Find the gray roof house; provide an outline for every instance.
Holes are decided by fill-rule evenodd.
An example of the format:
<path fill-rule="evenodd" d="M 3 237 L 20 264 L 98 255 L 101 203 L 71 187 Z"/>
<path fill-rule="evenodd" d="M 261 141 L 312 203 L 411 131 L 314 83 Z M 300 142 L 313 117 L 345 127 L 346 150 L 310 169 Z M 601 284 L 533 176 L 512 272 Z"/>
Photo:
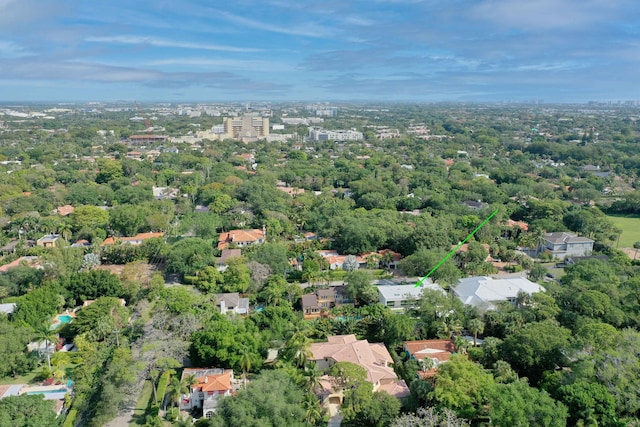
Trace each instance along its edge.
<path fill-rule="evenodd" d="M 568 256 L 585 256 L 590 255 L 593 250 L 594 241 L 585 237 L 581 237 L 573 233 L 565 232 L 554 232 L 544 234 L 544 241 L 538 248 L 537 253 L 548 252 L 552 254 L 556 258 L 563 260 Z"/>
<path fill-rule="evenodd" d="M 239 293 L 223 293 L 219 294 L 216 294 L 217 306 L 219 307 L 222 314 L 227 314 L 228 312 L 232 312 L 238 314 L 248 314 L 249 310 L 249 299 L 240 297 Z"/>
<path fill-rule="evenodd" d="M 482 310 L 492 310 L 496 309 L 495 302 L 506 301 L 514 303 L 519 293 L 523 292 L 530 295 L 534 293 L 545 291 L 543 287 L 522 277 L 495 279 L 491 277 L 479 276 L 460 279 L 455 287 L 451 288 L 452 293 L 465 304 L 473 306 Z"/>

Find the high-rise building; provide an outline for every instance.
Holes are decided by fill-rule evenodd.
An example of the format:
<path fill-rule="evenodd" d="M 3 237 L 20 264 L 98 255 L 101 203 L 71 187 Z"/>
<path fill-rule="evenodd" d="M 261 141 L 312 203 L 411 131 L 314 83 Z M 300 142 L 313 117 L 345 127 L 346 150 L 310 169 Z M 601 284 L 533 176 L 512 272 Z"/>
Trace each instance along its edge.
<path fill-rule="evenodd" d="M 225 118 L 224 123 L 225 137 L 228 138 L 241 140 L 244 142 L 252 142 L 264 138 L 269 135 L 269 119 L 257 116 L 243 116 L 241 117 Z"/>

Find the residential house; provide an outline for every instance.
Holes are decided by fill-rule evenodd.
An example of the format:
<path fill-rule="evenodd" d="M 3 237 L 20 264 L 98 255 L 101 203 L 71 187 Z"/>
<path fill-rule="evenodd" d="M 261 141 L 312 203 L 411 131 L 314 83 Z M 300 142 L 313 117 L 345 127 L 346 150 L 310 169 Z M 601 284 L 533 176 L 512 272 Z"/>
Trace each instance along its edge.
<path fill-rule="evenodd" d="M 179 192 L 179 188 L 163 187 L 157 187 L 153 186 L 152 189 L 153 197 L 157 200 L 174 200 L 178 198 Z"/>
<path fill-rule="evenodd" d="M 503 230 L 502 237 L 508 239 L 513 239 L 518 237 L 522 232 L 526 232 L 529 230 L 529 226 L 526 222 L 520 221 L 516 221 L 509 219 L 507 222 L 502 224 L 504 228 Z"/>
<path fill-rule="evenodd" d="M 2 303 L 4 304 L 0 304 L 0 313 L 4 313 L 4 314 L 8 315 L 12 314 L 15 310 L 18 304 L 14 303 Z"/>
<path fill-rule="evenodd" d="M 462 202 L 462 204 L 472 210 L 477 211 L 475 210 L 480 210 L 488 206 L 487 204 L 480 201 L 468 200 Z"/>
<path fill-rule="evenodd" d="M 221 233 L 219 239 L 217 246 L 219 250 L 227 249 L 232 244 L 241 248 L 257 244 L 264 243 L 266 240 L 266 229 L 263 225 L 263 229 L 239 230 L 233 230 Z"/>
<path fill-rule="evenodd" d="M 444 294 L 445 292 L 438 284 L 434 283 L 429 279 L 424 279 L 419 287 L 415 284 L 403 285 L 383 285 L 377 286 L 380 298 L 380 303 L 388 307 L 393 310 L 404 310 L 413 307 L 417 299 L 421 297 L 423 290 L 430 289 Z"/>
<path fill-rule="evenodd" d="M 56 208 L 54 212 L 59 215 L 62 216 L 68 216 L 74 212 L 74 207 L 70 205 L 64 205 Z"/>
<path fill-rule="evenodd" d="M 328 288 L 315 290 L 315 293 L 304 295 L 302 297 L 302 307 L 305 320 L 306 319 L 313 319 L 325 314 L 332 308 L 347 304 L 353 304 L 353 301 L 346 295 L 346 286 L 333 286 Z"/>
<path fill-rule="evenodd" d="M 139 233 L 135 236 L 129 237 L 109 237 L 104 240 L 100 245 L 101 246 L 113 245 L 119 243 L 135 245 L 140 245 L 146 240 L 154 238 L 160 238 L 164 236 L 164 232 L 149 232 L 147 233 Z"/>
<path fill-rule="evenodd" d="M 366 340 L 358 340 L 355 335 L 341 335 L 337 336 L 329 336 L 325 342 L 311 344 L 309 348 L 311 355 L 310 360 L 314 362 L 319 370 L 326 371 L 337 362 L 351 362 L 364 368 L 367 373 L 367 379 L 373 386 L 373 391 L 385 391 L 396 397 L 404 397 L 410 395 L 409 390 L 404 380 L 399 380 L 391 365 L 393 361 L 387 349 L 383 343 L 370 343 Z M 338 404 L 342 403 L 343 397 L 342 391 L 335 389 L 329 376 L 325 375 L 321 379 L 322 389 L 320 393 L 323 403 Z"/>
<path fill-rule="evenodd" d="M 305 192 L 305 190 L 301 188 L 297 188 L 285 186 L 277 186 L 276 188 L 294 198 L 298 195 L 306 193 Z"/>
<path fill-rule="evenodd" d="M 211 418 L 216 410 L 219 402 L 220 397 L 232 395 L 233 391 L 232 384 L 234 380 L 233 370 L 229 369 L 213 368 L 185 368 L 182 373 L 181 382 L 192 375 L 195 379 L 195 383 L 189 386 L 189 394 L 181 394 L 180 406 L 180 410 L 189 411 L 194 408 L 201 408 L 203 411 L 203 416 L 207 418 Z"/>
<path fill-rule="evenodd" d="M 455 346 L 452 340 L 448 339 L 436 339 L 432 340 L 404 341 L 403 348 L 410 359 L 417 360 L 421 368 L 419 375 L 422 377 L 430 377 L 434 375 L 436 370 L 439 365 L 449 360 L 451 354 L 455 352 Z"/>
<path fill-rule="evenodd" d="M 327 262 L 331 270 L 342 269 L 345 262 L 350 255 L 340 255 L 337 251 L 333 250 L 316 250 L 316 253 L 323 257 Z M 366 267 L 366 259 L 360 255 L 356 255 L 355 258 L 358 266 L 362 268 Z"/>
<path fill-rule="evenodd" d="M 583 256 L 590 255 L 593 250 L 594 240 L 578 236 L 577 234 L 566 232 L 554 232 L 544 234 L 544 242 L 538 247 L 537 252 L 539 254 L 543 252 L 551 253 L 554 257 L 563 260 L 568 256 Z"/>
<path fill-rule="evenodd" d="M 224 270 L 225 268 L 226 270 L 226 265 L 227 263 L 230 259 L 239 257 L 242 255 L 241 250 L 242 249 L 223 249 L 221 252 L 220 256 L 217 261 L 218 265 L 221 266 L 225 266 Z"/>
<path fill-rule="evenodd" d="M 39 246 L 47 248 L 51 248 L 56 247 L 60 244 L 61 240 L 61 236 L 58 234 L 49 234 L 39 238 L 36 242 L 37 246 Z"/>
<path fill-rule="evenodd" d="M 455 287 L 451 288 L 452 293 L 465 304 L 473 306 L 482 310 L 496 310 L 496 302 L 505 301 L 516 303 L 519 293 L 524 293 L 528 295 L 539 292 L 545 292 L 544 288 L 538 284 L 530 281 L 523 277 L 516 277 L 495 279 L 491 277 L 479 276 L 460 279 Z"/>
<path fill-rule="evenodd" d="M 0 254 L 7 254 L 14 253 L 21 242 L 21 240 L 12 240 L 4 246 L 0 248 Z"/>
<path fill-rule="evenodd" d="M 216 306 L 220 308 L 220 311 L 223 315 L 229 313 L 229 312 L 244 315 L 248 314 L 249 310 L 249 298 L 241 298 L 239 293 L 221 293 L 216 295 Z"/>

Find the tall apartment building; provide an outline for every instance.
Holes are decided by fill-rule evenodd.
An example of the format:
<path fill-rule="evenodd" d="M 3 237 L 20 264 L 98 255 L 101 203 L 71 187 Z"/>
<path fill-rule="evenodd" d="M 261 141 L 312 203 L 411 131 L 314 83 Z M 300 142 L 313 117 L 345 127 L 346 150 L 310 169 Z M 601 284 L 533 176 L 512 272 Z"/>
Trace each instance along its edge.
<path fill-rule="evenodd" d="M 241 117 L 225 118 L 223 123 L 225 132 L 225 137 L 228 138 L 241 140 L 244 142 L 252 142 L 264 138 L 269 135 L 269 119 L 257 116 L 243 116 Z"/>

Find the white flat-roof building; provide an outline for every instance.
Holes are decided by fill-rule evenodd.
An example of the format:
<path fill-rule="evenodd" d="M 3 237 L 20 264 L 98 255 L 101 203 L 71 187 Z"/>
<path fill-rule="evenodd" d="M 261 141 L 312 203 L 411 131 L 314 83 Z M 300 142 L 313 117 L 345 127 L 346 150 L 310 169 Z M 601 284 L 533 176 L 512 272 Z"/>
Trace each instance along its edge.
<path fill-rule="evenodd" d="M 381 285 L 377 287 L 380 295 L 380 303 L 394 310 L 402 310 L 413 307 L 416 300 L 420 298 L 424 289 L 429 289 L 444 293 L 445 292 L 438 284 L 434 283 L 429 279 L 425 279 L 419 287 L 414 284 L 404 285 Z"/>
<path fill-rule="evenodd" d="M 316 141 L 358 141 L 364 139 L 363 133 L 355 130 L 356 129 L 346 130 L 328 130 L 317 128 L 309 128 L 309 139 Z"/>
<path fill-rule="evenodd" d="M 451 288 L 453 294 L 465 304 L 486 310 L 492 310 L 496 309 L 495 302 L 506 301 L 514 303 L 519 293 L 523 292 L 529 295 L 538 292 L 544 292 L 545 290 L 542 286 L 523 277 L 496 279 L 484 276 L 476 276 L 460 279 L 456 286 Z"/>

